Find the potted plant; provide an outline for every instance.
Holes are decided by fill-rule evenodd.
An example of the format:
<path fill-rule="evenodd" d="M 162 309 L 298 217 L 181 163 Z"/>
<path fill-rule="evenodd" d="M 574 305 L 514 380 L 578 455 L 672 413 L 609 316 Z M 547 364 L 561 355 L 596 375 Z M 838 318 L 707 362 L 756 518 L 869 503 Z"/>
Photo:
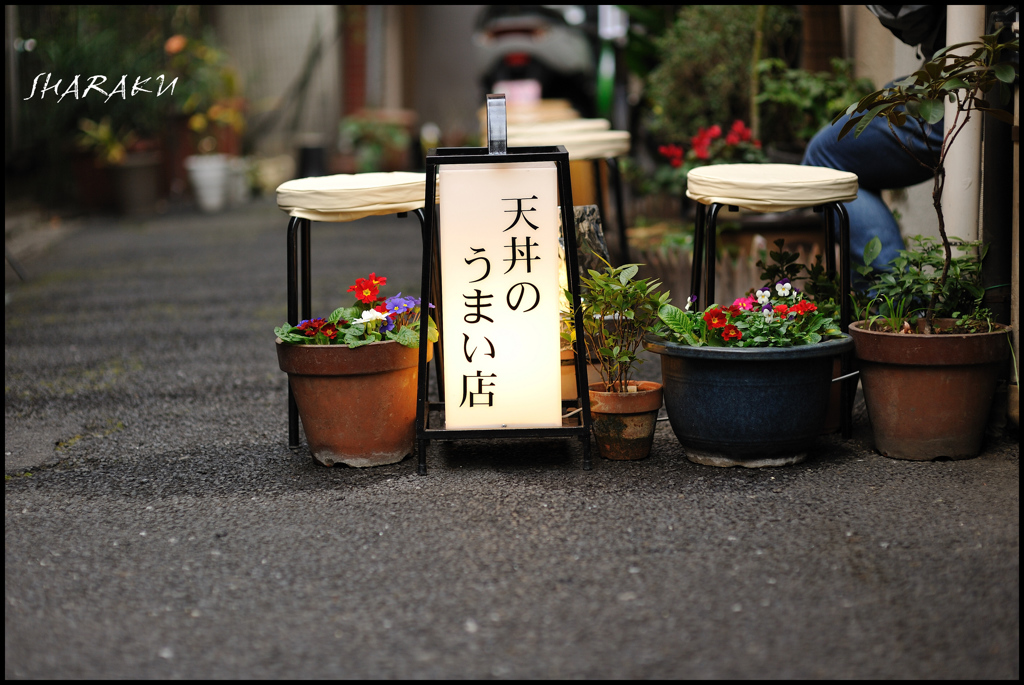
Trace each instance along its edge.
<path fill-rule="evenodd" d="M 186 172 L 200 208 L 203 212 L 217 212 L 224 208 L 232 197 L 231 178 L 237 175 L 235 160 L 242 152 L 241 138 L 245 128 L 246 101 L 241 94 L 240 80 L 236 71 L 230 66 L 227 54 L 216 46 L 211 33 L 202 39 L 176 34 L 165 40 L 164 50 L 171 75 L 177 77 L 179 86 L 172 95 L 177 113 L 180 163 Z"/>
<path fill-rule="evenodd" d="M 690 460 L 704 465 L 758 467 L 791 464 L 805 459 L 825 420 L 833 374 L 833 359 L 852 348 L 852 341 L 825 312 L 796 289 L 787 277 L 727 306 L 713 304 L 703 311 L 694 311 L 692 296 L 683 310 L 668 303 L 658 310 L 665 329 L 645 338 L 644 348 L 661 355 L 665 403 L 671 426 Z"/>
<path fill-rule="evenodd" d="M 637 365 L 643 362 L 636 354 L 646 334 L 660 327 L 657 311 L 668 302 L 668 293 L 659 293 L 660 281 L 635 278 L 640 265 L 631 263 L 614 268 L 606 262 L 605 270 L 588 269 L 589 276 L 581 277 L 584 341 L 589 358 L 599 363 L 601 381 L 589 385 L 590 410 L 594 435 L 600 456 L 617 460 L 639 460 L 649 455 L 658 413 L 662 405 L 662 384 L 651 381 L 632 380 Z M 563 332 L 563 337 L 572 338 L 574 331 Z"/>
<path fill-rule="evenodd" d="M 119 214 L 127 216 L 143 216 L 155 213 L 160 193 L 161 171 L 161 157 L 158 140 L 141 137 L 135 130 L 123 126 L 116 130 L 109 117 L 104 117 L 98 122 L 88 119 L 82 119 L 79 124 L 80 134 L 77 140 L 79 149 L 90 153 L 93 157 L 97 170 L 108 169 Z"/>
<path fill-rule="evenodd" d="M 940 240 L 918 238 L 892 262 L 892 272 L 859 268 L 875 297 L 866 310 L 866 319 L 850 325 L 877 449 L 884 455 L 902 459 L 967 458 L 979 454 L 989 411 L 1008 352 L 1008 327 L 992 322 L 981 306 L 983 291 L 980 280 L 980 265 L 985 252 L 977 242 L 965 243 L 948 235 L 942 208 L 946 156 L 974 112 L 988 113 L 1006 121 L 1008 114 L 990 106 L 983 97 L 996 90 L 1005 96 L 1017 73 L 1013 63 L 1002 61 L 1005 54 L 1018 51 L 1017 39 L 1003 44 L 995 34 L 945 48 L 912 75 L 851 105 L 845 113 L 851 116 L 838 135 L 859 134 L 871 122 L 881 116 L 902 148 L 933 173 L 933 199 Z M 900 126 L 936 126 L 944 117 L 944 101 L 956 104 L 951 120 L 946 120 L 944 134 L 934 162 L 914 156 L 895 133 Z M 876 258 L 881 245 L 873 240 L 865 250 L 865 257 Z M 954 243 L 968 254 L 953 257 Z"/>
<path fill-rule="evenodd" d="M 275 329 L 279 366 L 287 374 L 310 451 L 320 463 L 330 466 L 338 462 L 357 467 L 396 463 L 412 452 L 414 447 L 418 368 L 419 329 L 422 321 L 420 298 L 399 294 L 389 297 L 380 296 L 379 287 L 386 284 L 386 278 L 372 273 L 366 279 L 360 278 L 348 289 L 357 296 L 354 306 L 337 308 L 328 317 L 302 321 L 296 326 L 286 324 Z M 429 327 L 428 338 L 432 344 L 438 337 L 432 320 L 426 316 Z"/>

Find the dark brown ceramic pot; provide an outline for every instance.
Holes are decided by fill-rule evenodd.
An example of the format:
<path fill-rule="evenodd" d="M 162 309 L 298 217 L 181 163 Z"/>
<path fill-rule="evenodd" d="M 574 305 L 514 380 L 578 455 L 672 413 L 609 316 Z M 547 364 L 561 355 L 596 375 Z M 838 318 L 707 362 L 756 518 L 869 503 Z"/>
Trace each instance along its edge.
<path fill-rule="evenodd" d="M 418 350 L 392 341 L 383 341 L 352 349 L 342 345 L 291 345 L 277 339 L 279 367 L 288 374 L 306 439 L 314 458 L 328 466 L 341 463 L 357 467 L 375 466 L 399 462 L 414 451 L 418 368 Z M 428 361 L 432 356 L 432 348 L 428 353 Z"/>
<path fill-rule="evenodd" d="M 648 456 L 652 445 L 657 416 L 663 401 L 662 383 L 648 381 L 630 381 L 629 385 L 637 388 L 637 392 L 604 392 L 604 382 L 589 384 L 590 408 L 593 430 L 599 454 L 603 457 L 615 460 L 639 460 Z"/>
<path fill-rule="evenodd" d="M 1010 351 L 1007 327 L 995 323 L 993 332 L 968 334 L 900 334 L 868 330 L 866 321 L 850 324 L 850 334 L 854 340 L 863 390 L 877 450 L 887 457 L 914 460 L 930 460 L 940 457 L 959 459 L 974 457 L 980 453 L 986 426 L 998 380 Z"/>

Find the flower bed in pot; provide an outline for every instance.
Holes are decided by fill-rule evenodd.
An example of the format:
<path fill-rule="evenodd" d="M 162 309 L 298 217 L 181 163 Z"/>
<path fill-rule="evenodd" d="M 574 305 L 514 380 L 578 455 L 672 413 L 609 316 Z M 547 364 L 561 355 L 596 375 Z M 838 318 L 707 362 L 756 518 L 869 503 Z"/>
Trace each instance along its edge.
<path fill-rule="evenodd" d="M 329 317 L 302 321 L 297 326 L 285 325 L 275 329 L 280 368 L 287 373 L 309 449 L 316 460 L 328 466 L 340 463 L 360 468 L 395 463 L 414 452 L 420 313 L 420 299 L 399 294 L 390 298 L 378 297 L 379 287 L 387 281 L 372 272 L 366 280 L 361 278 L 348 290 L 356 292 L 356 306 L 337 308 Z M 437 340 L 437 334 L 429 317 L 431 343 Z"/>
<path fill-rule="evenodd" d="M 789 465 L 807 458 L 827 416 L 835 357 L 852 349 L 852 339 L 840 332 L 837 325 L 783 279 L 772 288 L 758 289 L 755 299 L 746 297 L 725 308 L 714 304 L 702 313 L 667 305 L 659 310 L 666 328 L 661 335 L 647 335 L 644 348 L 661 355 L 665 407 L 672 427 L 689 460 L 706 465 L 756 467 Z"/>

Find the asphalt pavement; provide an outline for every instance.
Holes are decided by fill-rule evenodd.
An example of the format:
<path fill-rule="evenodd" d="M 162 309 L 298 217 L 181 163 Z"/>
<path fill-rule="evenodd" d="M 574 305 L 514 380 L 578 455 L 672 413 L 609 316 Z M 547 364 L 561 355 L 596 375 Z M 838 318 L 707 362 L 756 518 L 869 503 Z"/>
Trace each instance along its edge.
<path fill-rule="evenodd" d="M 635 463 L 596 458 L 592 471 L 582 470 L 582 450 L 574 440 L 515 440 L 430 443 L 427 476 L 417 475 L 415 459 L 368 469 L 320 466 L 307 451 L 287 449 L 286 378 L 277 365 L 272 328 L 285 322 L 285 215 L 266 199 L 213 216 L 182 209 L 148 220 L 80 219 L 21 260 L 25 282 L 8 266 L 5 287 L 5 670 L 6 679 L 321 678 L 405 679 L 922 678 L 1019 679 L 1019 438 L 996 419 L 979 458 L 921 463 L 892 460 L 873 452 L 868 417 L 858 410 L 852 439 L 824 435 L 803 464 L 752 470 L 701 466 L 687 460 L 667 421 L 659 424 L 651 457 Z M 313 228 L 314 315 L 350 302 L 349 285 L 371 271 L 388 276 L 388 291 L 419 292 L 420 242 L 415 218 L 381 217 Z M 647 354 L 641 378 L 660 380 L 659 358 Z"/>

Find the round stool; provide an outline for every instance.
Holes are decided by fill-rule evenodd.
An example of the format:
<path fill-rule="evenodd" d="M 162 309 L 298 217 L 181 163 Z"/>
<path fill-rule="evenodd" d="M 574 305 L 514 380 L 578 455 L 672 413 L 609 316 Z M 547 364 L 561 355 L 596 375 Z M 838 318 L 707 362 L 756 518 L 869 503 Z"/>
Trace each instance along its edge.
<path fill-rule="evenodd" d="M 412 210 L 420 220 L 421 238 L 425 238 L 426 224 L 423 209 L 425 202 L 426 177 L 424 173 L 400 172 L 346 174 L 296 179 L 281 184 L 277 189 L 277 206 L 290 215 L 287 236 L 287 273 L 288 323 L 294 325 L 311 318 L 310 228 L 312 221 L 335 223 L 354 221 L 368 216 L 397 214 L 402 217 Z M 299 447 L 299 418 L 292 391 L 289 385 L 288 396 L 289 448 Z"/>
<path fill-rule="evenodd" d="M 785 164 L 721 164 L 700 167 L 687 173 L 687 197 L 698 202 L 694 242 L 694 256 L 690 295 L 696 297 L 695 305 L 702 310 L 714 302 L 717 215 L 724 206 L 735 212 L 740 208 L 762 213 L 790 211 L 794 209 L 811 208 L 822 214 L 826 238 L 826 269 L 830 276 L 836 274 L 835 253 L 835 218 L 838 217 L 840 276 L 840 327 L 843 332 L 847 332 L 850 319 L 850 301 L 849 217 L 843 203 L 857 199 L 858 179 L 855 174 L 821 167 Z M 846 385 L 849 379 L 845 379 L 841 393 L 841 419 L 844 439 L 850 437 L 852 405 Z M 849 354 L 841 358 L 841 377 L 846 378 L 849 367 Z M 705 286 L 702 299 L 702 279 Z"/>
<path fill-rule="evenodd" d="M 841 327 L 845 331 L 849 322 L 849 220 L 843 203 L 857 199 L 858 181 L 856 174 L 820 167 L 784 164 L 720 164 L 696 168 L 688 173 L 686 196 L 698 203 L 694 245 L 694 265 L 692 273 L 691 296 L 697 296 L 696 304 L 704 308 L 713 302 L 715 265 L 717 216 L 723 206 L 735 212 L 740 208 L 762 213 L 790 211 L 794 209 L 811 208 L 822 213 L 826 234 L 826 263 L 829 274 L 835 274 L 835 254 L 834 215 L 839 218 L 839 239 L 841 296 Z M 702 274 L 707 286 L 701 299 Z"/>

